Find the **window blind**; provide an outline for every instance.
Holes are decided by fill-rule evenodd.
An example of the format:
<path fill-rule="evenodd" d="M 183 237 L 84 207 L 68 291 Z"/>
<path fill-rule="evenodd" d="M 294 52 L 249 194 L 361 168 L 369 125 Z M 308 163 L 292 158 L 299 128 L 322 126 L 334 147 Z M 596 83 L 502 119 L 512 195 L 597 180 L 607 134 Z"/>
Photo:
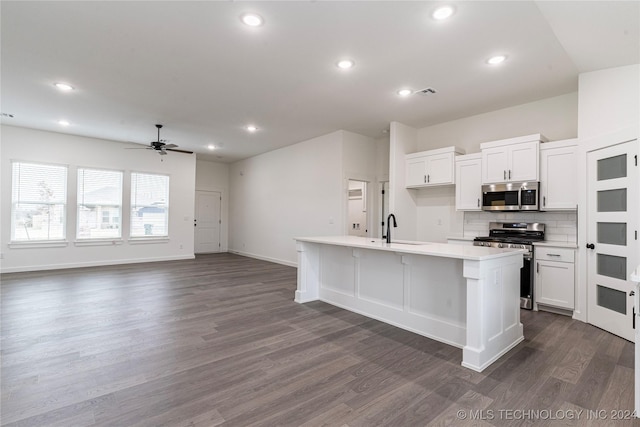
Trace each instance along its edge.
<path fill-rule="evenodd" d="M 67 236 L 65 231 L 67 195 L 66 189 L 67 181 L 67 166 L 20 162 L 12 162 L 12 210 L 11 241 L 40 241 L 63 240 Z"/>
<path fill-rule="evenodd" d="M 78 168 L 78 194 L 77 217 L 77 239 L 121 238 L 122 190 L 123 175 L 121 171 Z"/>
<path fill-rule="evenodd" d="M 168 236 L 169 191 L 169 176 L 152 174 L 139 173 L 133 172 L 131 175 L 131 237 Z"/>

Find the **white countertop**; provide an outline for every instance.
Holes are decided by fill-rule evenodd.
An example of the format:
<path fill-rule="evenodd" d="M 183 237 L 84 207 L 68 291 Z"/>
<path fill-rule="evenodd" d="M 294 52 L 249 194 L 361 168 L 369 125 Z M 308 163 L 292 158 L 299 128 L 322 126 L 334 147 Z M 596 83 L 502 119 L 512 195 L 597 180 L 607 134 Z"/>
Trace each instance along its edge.
<path fill-rule="evenodd" d="M 392 243 L 388 244 L 382 239 L 375 239 L 363 237 L 351 236 L 324 236 L 320 237 L 296 237 L 295 241 L 325 244 L 339 246 L 412 254 L 471 260 L 485 260 L 511 256 L 515 253 L 525 253 L 520 249 L 504 249 L 441 243 L 406 241 L 399 240 Z"/>

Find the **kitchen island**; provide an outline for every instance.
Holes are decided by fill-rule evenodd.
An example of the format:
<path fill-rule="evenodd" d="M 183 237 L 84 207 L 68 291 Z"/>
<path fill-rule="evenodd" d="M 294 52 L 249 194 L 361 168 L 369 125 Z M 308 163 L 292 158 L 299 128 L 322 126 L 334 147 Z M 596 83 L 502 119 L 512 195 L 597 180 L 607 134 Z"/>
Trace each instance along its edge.
<path fill-rule="evenodd" d="M 297 288 L 294 301 L 301 303 L 319 300 L 390 324 L 463 349 L 462 366 L 480 372 L 524 339 L 520 315 L 520 269 L 523 264 L 522 250 L 493 248 L 437 243 L 405 242 L 386 243 L 382 240 L 353 236 L 297 237 L 298 265 Z"/>

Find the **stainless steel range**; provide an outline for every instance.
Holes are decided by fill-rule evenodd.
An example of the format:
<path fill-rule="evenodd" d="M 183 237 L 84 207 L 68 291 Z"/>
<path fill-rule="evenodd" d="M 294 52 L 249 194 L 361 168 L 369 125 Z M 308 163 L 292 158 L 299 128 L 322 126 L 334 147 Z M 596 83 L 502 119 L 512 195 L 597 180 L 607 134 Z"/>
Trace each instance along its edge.
<path fill-rule="evenodd" d="M 545 225 L 540 223 L 502 222 L 491 222 L 489 226 L 489 236 L 485 237 L 475 237 L 473 246 L 481 246 L 501 248 L 510 248 L 525 249 L 524 262 L 521 272 L 521 280 L 520 284 L 521 292 L 521 307 L 527 309 L 532 309 L 533 305 L 533 274 L 532 263 L 534 251 L 533 241 L 543 241 L 545 237 Z"/>

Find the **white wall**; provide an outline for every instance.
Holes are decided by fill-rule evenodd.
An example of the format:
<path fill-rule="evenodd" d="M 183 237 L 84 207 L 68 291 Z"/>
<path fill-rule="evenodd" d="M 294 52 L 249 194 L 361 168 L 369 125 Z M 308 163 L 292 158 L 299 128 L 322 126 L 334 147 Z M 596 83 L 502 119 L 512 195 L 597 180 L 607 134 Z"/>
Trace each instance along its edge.
<path fill-rule="evenodd" d="M 343 160 L 342 162 L 344 183 L 343 185 L 346 190 L 349 186 L 349 180 L 352 179 L 367 182 L 365 199 L 367 212 L 370 213 L 366 217 L 366 224 L 361 225 L 360 235 L 373 237 L 379 235 L 379 231 L 375 224 L 375 213 L 380 205 L 380 199 L 377 190 L 379 180 L 380 172 L 377 168 L 377 154 L 378 146 L 372 138 L 346 131 L 341 131 L 342 137 Z M 346 206 L 345 229 L 344 234 L 348 234 L 352 231 L 349 227 L 352 222 L 349 216 L 351 211 L 349 206 L 353 204 L 350 200 Z M 347 204 L 348 198 L 348 193 L 343 193 L 343 199 Z"/>
<path fill-rule="evenodd" d="M 417 221 L 416 236 L 416 240 L 434 242 L 446 242 L 448 237 L 458 234 L 458 231 L 462 226 L 464 219 L 464 213 L 455 211 L 455 188 L 453 185 L 445 186 L 434 187 L 427 189 L 413 190 L 416 194 L 416 217 Z"/>
<path fill-rule="evenodd" d="M 163 157 L 147 150 L 125 150 L 130 144 L 8 126 L 0 126 L 1 193 L 0 206 L 2 214 L 0 221 L 0 242 L 3 259 L 1 268 L 3 272 L 37 270 L 164 260 L 193 258 L 193 223 L 196 156 L 174 153 Z M 166 174 L 170 175 L 170 187 L 169 240 L 161 243 L 130 243 L 125 235 L 122 244 L 103 246 L 75 246 L 75 225 L 77 197 L 76 176 L 78 166 L 120 170 L 124 171 L 124 187 L 123 223 L 128 215 L 129 175 L 131 171 Z M 11 160 L 61 164 L 68 165 L 67 245 L 63 247 L 45 248 L 10 248 L 11 206 Z"/>
<path fill-rule="evenodd" d="M 394 214 L 396 218 L 398 227 L 393 229 L 391 234 L 393 239 L 416 240 L 417 234 L 417 223 L 416 196 L 414 190 L 407 190 L 405 182 L 406 178 L 405 173 L 405 155 L 417 151 L 417 131 L 416 129 L 398 122 L 392 122 L 390 128 L 389 180 L 389 205 L 390 213 Z"/>
<path fill-rule="evenodd" d="M 198 160 L 196 162 L 196 180 L 195 189 L 203 191 L 213 191 L 220 192 L 222 197 L 221 208 L 221 220 L 220 237 L 221 251 L 225 253 L 228 249 L 229 221 L 229 165 L 222 163 Z"/>
<path fill-rule="evenodd" d="M 640 120 L 640 64 L 620 67 L 584 73 L 579 76 L 579 118 L 578 137 L 583 140 L 623 129 L 629 127 L 637 127 Z"/>
<path fill-rule="evenodd" d="M 550 141 L 577 137 L 578 93 L 568 94 L 452 121 L 423 128 L 417 130 L 416 151 L 422 151 L 450 146 L 457 146 L 465 150 L 467 154 L 480 152 L 480 143 L 542 132 Z M 462 235 L 464 230 L 464 214 L 455 211 L 455 187 L 448 186 L 417 190 L 407 190 L 415 193 L 416 207 L 416 233 L 412 238 L 417 240 L 442 242 L 446 241 L 447 236 Z"/>
<path fill-rule="evenodd" d="M 359 236 L 363 237 L 367 236 L 367 226 L 368 222 L 367 217 L 367 208 L 366 204 L 367 198 L 363 196 L 367 190 L 367 182 L 350 180 L 349 183 L 349 188 L 350 194 L 348 202 L 348 210 L 347 233 L 348 235 Z M 353 191 L 357 195 L 350 196 Z"/>
<path fill-rule="evenodd" d="M 230 236 L 229 251 L 288 265 L 297 265 L 297 255 L 294 238 L 303 236 L 346 235 L 348 215 L 348 177 L 367 180 L 374 179 L 380 171 L 375 171 L 377 143 L 372 139 L 346 131 L 335 132 L 234 163 L 230 168 Z"/>
<path fill-rule="evenodd" d="M 480 143 L 539 133 L 544 135 L 550 140 L 559 140 L 577 137 L 578 126 L 578 95 L 576 92 L 473 116 L 418 129 L 417 151 L 421 151 L 451 146 L 457 146 L 463 148 L 467 154 L 480 152 Z"/>
<path fill-rule="evenodd" d="M 345 234 L 343 198 L 342 143 L 342 131 L 326 135 L 237 162 L 230 166 L 230 214 L 229 251 L 289 265 L 297 265 L 297 255 L 294 237 Z"/>
<path fill-rule="evenodd" d="M 587 227 L 589 219 L 587 209 L 587 156 L 589 151 L 613 144 L 638 138 L 640 115 L 640 64 L 601 70 L 579 75 L 579 121 L 578 134 L 580 141 L 579 155 L 581 160 L 578 164 L 579 201 L 578 224 L 578 252 L 576 272 L 576 305 L 573 317 L 579 320 L 587 321 L 587 287 L 588 269 L 587 252 L 584 248 L 587 242 Z"/>

